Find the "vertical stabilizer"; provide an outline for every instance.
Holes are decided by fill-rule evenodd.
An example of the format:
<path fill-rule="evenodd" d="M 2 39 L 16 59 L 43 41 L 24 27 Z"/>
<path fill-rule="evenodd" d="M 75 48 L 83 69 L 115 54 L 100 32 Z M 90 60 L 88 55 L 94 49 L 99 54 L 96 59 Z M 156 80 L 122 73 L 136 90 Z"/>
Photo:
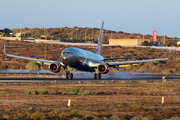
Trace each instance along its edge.
<path fill-rule="evenodd" d="M 94 53 L 97 54 L 101 55 L 101 50 L 102 44 L 103 32 L 104 22 L 103 20 L 102 25 L 99 36 L 98 45 Z"/>

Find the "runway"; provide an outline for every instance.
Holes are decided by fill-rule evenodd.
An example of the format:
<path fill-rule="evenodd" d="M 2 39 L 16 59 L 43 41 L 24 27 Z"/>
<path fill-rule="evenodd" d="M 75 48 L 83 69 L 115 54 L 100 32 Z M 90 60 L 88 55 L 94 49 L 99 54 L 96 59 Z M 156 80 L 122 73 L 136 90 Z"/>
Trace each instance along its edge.
<path fill-rule="evenodd" d="M 83 78 L 77 77 L 73 79 L 65 79 L 65 77 L 24 77 L 6 78 L 0 78 L 0 83 L 29 83 L 33 82 L 50 83 L 54 82 L 61 83 L 77 83 L 79 82 L 84 83 L 88 82 L 92 83 L 107 82 L 112 82 L 114 83 L 124 81 L 128 82 L 133 81 L 131 82 L 146 81 L 152 82 L 155 81 L 163 81 L 164 78 L 167 81 L 180 81 L 180 74 L 159 74 L 141 73 L 137 73 L 135 74 L 127 74 L 121 78 L 115 77 L 102 77 L 102 79 L 93 79 L 92 77 L 88 78 Z"/>

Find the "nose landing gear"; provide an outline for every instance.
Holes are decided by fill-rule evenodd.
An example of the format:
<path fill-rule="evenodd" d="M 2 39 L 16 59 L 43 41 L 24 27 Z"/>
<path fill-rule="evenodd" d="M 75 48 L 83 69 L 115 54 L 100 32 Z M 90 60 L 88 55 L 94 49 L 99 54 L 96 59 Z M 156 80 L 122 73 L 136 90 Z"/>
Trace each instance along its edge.
<path fill-rule="evenodd" d="M 70 71 L 66 71 L 66 78 L 67 80 L 70 76 L 70 79 L 73 79 L 73 73 L 70 73 Z"/>
<path fill-rule="evenodd" d="M 98 79 L 97 78 L 101 79 L 101 74 L 99 73 L 95 73 L 94 75 L 94 79 Z"/>

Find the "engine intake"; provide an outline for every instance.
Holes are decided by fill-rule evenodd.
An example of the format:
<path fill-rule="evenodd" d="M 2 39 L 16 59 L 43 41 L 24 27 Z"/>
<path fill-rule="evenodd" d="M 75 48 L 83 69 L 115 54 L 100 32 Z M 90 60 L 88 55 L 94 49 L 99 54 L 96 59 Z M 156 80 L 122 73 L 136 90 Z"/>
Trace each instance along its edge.
<path fill-rule="evenodd" d="M 61 68 L 61 65 L 58 63 L 51 63 L 49 66 L 49 70 L 55 73 L 56 73 L 60 72 Z"/>
<path fill-rule="evenodd" d="M 99 73 L 105 74 L 109 72 L 109 68 L 107 64 L 103 63 L 99 65 L 98 66 L 97 68 Z"/>

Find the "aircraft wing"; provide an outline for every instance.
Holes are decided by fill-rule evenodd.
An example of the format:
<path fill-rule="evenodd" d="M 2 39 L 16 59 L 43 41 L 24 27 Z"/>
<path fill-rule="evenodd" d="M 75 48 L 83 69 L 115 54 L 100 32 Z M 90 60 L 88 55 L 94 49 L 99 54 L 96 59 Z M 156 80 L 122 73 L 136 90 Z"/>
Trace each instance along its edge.
<path fill-rule="evenodd" d="M 146 62 L 159 61 L 167 60 L 170 58 L 163 58 L 161 59 L 152 59 L 144 60 L 130 61 L 116 62 L 108 62 L 106 63 L 110 66 L 120 65 L 131 64 L 141 63 Z"/>
<path fill-rule="evenodd" d="M 175 56 L 176 50 L 177 47 L 176 46 L 174 53 L 172 57 L 166 58 L 155 59 L 141 60 L 133 61 L 129 61 L 115 62 L 106 62 L 106 63 L 109 67 L 117 65 L 122 65 L 129 64 L 133 64 L 147 62 L 160 61 L 168 60 L 171 59 Z"/>
<path fill-rule="evenodd" d="M 115 62 L 103 62 L 105 63 L 110 67 L 117 65 L 121 65 L 130 64 L 134 64 L 146 62 L 160 61 L 168 60 L 173 58 L 175 56 L 176 50 L 177 47 L 176 46 L 174 53 L 172 57 L 167 58 L 153 59 L 143 60 L 129 61 Z M 94 67 L 94 68 L 101 64 L 102 63 L 98 63 L 90 65 L 90 67 Z"/>
<path fill-rule="evenodd" d="M 33 58 L 25 57 L 19 56 L 8 54 L 6 54 L 5 43 L 4 44 L 4 54 L 9 57 L 17 58 L 27 60 L 41 62 L 48 63 L 52 63 L 57 62 L 61 64 L 62 65 L 64 64 L 60 61 L 56 61 L 46 60 Z"/>

